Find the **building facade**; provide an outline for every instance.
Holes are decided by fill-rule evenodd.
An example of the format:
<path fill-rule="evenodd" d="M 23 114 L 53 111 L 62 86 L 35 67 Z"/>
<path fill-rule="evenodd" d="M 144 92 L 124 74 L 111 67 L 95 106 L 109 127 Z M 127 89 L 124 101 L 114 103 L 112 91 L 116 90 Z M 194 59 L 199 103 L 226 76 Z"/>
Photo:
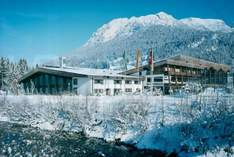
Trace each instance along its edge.
<path fill-rule="evenodd" d="M 75 68 L 55 67 L 39 67 L 22 77 L 20 81 L 23 85 L 26 93 L 37 94 L 51 94 L 53 95 L 71 93 L 81 95 L 117 95 L 123 93 L 127 93 L 142 92 L 143 82 L 141 77 L 130 76 L 118 74 L 116 72 L 107 70 L 97 69 L 89 69 L 81 68 L 73 69 Z"/>
<path fill-rule="evenodd" d="M 226 86 L 227 82 L 227 76 L 231 68 L 227 65 L 223 64 L 219 64 L 201 59 L 196 58 L 182 55 L 177 55 L 160 61 L 154 62 L 154 69 L 153 74 L 151 74 L 149 65 L 145 65 L 137 69 L 135 68 L 129 70 L 124 72 L 127 75 L 140 75 L 144 77 L 144 89 L 154 88 L 152 89 L 158 88 L 163 89 L 164 93 L 168 93 L 170 89 L 174 90 L 180 88 L 189 82 L 195 82 L 200 84 L 204 87 L 222 87 Z"/>
<path fill-rule="evenodd" d="M 174 90 L 179 89 L 188 83 L 193 82 L 201 84 L 204 87 L 226 87 L 228 83 L 228 76 L 231 69 L 228 65 L 220 64 L 187 56 L 179 55 L 155 62 L 154 63 L 153 73 L 150 69 L 151 65 L 144 65 L 140 67 L 121 72 L 101 69 L 73 68 L 63 67 L 62 62 L 59 67 L 50 67 L 46 66 L 37 68 L 24 76 L 20 81 L 23 85 L 26 93 L 53 94 L 57 94 L 72 93 L 82 95 L 117 95 L 123 93 L 143 92 L 142 91 L 161 89 L 164 94 L 168 94 L 170 90 Z"/>

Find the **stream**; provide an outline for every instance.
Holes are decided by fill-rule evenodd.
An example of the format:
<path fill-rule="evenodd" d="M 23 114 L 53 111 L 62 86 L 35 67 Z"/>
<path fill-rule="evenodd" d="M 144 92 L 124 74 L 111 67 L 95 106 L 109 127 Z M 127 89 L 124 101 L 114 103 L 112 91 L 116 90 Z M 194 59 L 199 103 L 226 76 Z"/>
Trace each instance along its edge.
<path fill-rule="evenodd" d="M 154 156 L 161 157 L 165 156 L 165 153 L 159 151 L 147 150 L 139 150 L 134 147 L 122 144 L 109 143 L 101 139 L 93 138 L 86 138 L 83 134 L 79 133 L 60 131 L 56 131 L 40 130 L 42 129 L 12 123 L 4 122 L 0 122 L 0 157 L 48 157 L 73 157 L 71 156 L 80 157 L 152 157 Z"/>

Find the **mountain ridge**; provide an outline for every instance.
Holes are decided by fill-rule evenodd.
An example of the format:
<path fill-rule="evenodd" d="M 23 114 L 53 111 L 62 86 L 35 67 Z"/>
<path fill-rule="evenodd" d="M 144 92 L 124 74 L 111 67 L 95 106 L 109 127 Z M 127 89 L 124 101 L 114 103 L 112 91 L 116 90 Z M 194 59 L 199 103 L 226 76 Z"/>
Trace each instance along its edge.
<path fill-rule="evenodd" d="M 147 60 L 146 59 L 148 49 L 152 47 L 157 51 L 157 57 L 160 59 L 178 54 L 185 54 L 213 61 L 232 65 L 232 58 L 234 58 L 234 29 L 227 25 L 226 25 L 224 21 L 219 19 L 204 19 L 191 17 L 189 18 L 177 19 L 163 12 L 139 17 L 121 18 L 114 19 L 109 22 L 98 29 L 84 45 L 77 49 L 71 54 L 68 55 L 68 64 L 74 66 L 94 67 L 103 68 L 109 68 L 117 65 L 121 65 L 121 57 L 124 50 L 128 53 L 130 60 L 130 65 L 134 66 L 135 52 L 137 48 L 141 49 L 143 56 L 143 61 Z"/>
<path fill-rule="evenodd" d="M 224 21 L 219 19 L 204 19 L 191 17 L 189 18 L 185 18 L 178 20 L 172 16 L 163 12 L 158 12 L 160 13 L 143 16 L 137 17 L 123 18 L 119 18 L 111 20 L 109 23 L 105 24 L 95 32 L 92 36 L 84 46 L 88 46 L 87 45 L 92 43 L 93 42 L 97 42 L 92 38 L 100 37 L 104 39 L 95 39 L 98 41 L 105 42 L 110 40 L 114 38 L 118 30 L 119 32 L 120 30 L 121 29 L 130 29 L 127 27 L 133 27 L 135 23 L 136 24 L 139 24 L 143 26 L 162 25 L 172 26 L 183 27 L 187 27 L 202 30 L 219 31 L 228 32 L 233 31 L 233 29 L 227 25 L 226 25 Z M 121 30 L 121 31 L 126 32 L 126 31 Z M 110 37 L 109 39 L 107 38 Z"/>

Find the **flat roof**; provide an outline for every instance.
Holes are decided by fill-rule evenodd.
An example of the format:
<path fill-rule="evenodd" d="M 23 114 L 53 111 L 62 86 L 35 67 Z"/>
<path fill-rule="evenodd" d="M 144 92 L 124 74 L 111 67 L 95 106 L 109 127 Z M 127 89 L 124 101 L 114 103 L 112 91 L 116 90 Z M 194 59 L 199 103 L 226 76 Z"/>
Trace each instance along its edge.
<path fill-rule="evenodd" d="M 85 77 L 89 76 L 102 77 L 122 77 L 132 79 L 138 79 L 143 77 L 131 76 L 127 75 L 119 74 L 119 71 L 112 70 L 106 69 L 100 69 L 82 68 L 77 68 L 63 67 L 65 68 L 57 67 L 48 67 L 44 66 L 42 67 L 38 67 L 35 69 L 31 71 L 26 74 L 19 80 L 20 82 L 35 74 L 40 72 L 45 73 L 51 74 L 58 75 L 66 77 Z"/>

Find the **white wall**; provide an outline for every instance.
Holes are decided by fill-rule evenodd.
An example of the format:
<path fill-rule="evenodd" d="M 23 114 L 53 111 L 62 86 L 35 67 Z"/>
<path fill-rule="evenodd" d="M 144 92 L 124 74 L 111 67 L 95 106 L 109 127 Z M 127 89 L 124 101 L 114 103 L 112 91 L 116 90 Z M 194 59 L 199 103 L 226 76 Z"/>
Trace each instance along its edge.
<path fill-rule="evenodd" d="M 113 78 L 99 77 L 95 77 L 94 76 L 93 81 L 94 82 L 95 79 L 99 79 L 103 80 L 103 84 L 97 84 L 93 83 L 93 92 L 94 91 L 96 90 L 94 89 L 101 89 L 103 90 L 103 94 L 101 95 L 106 95 L 106 89 L 110 89 L 110 94 L 113 95 L 114 95 L 114 90 L 116 89 L 120 89 L 120 92 L 125 92 L 126 87 L 127 88 L 131 88 L 132 90 L 132 92 L 136 92 L 138 88 L 139 90 L 140 88 L 140 91 L 144 90 L 142 89 L 143 85 L 142 87 L 142 82 L 141 80 L 136 80 L 139 81 L 140 81 L 140 84 L 134 84 L 134 80 L 135 80 L 137 79 L 129 79 L 117 78 L 111 77 Z M 114 80 L 120 80 L 122 81 L 121 84 L 116 84 L 115 85 Z M 125 84 L 125 80 L 130 80 L 133 82 L 130 84 Z"/>
<path fill-rule="evenodd" d="M 116 78 L 112 77 L 110 78 L 94 76 L 95 77 L 88 76 L 90 77 L 77 77 L 72 79 L 78 79 L 78 85 L 73 85 L 73 89 L 76 88 L 77 88 L 77 93 L 80 95 L 84 95 L 97 94 L 96 92 L 95 94 L 95 89 L 98 89 L 103 91 L 103 93 L 99 93 L 99 95 L 106 95 L 106 89 L 109 89 L 110 91 L 110 95 L 114 95 L 114 89 L 119 89 L 122 91 L 120 92 L 125 92 L 126 87 L 127 88 L 131 88 L 132 90 L 132 92 L 136 92 L 139 88 L 142 93 L 143 88 L 143 84 L 141 80 L 133 79 L 128 79 Z M 95 80 L 98 79 L 103 80 L 103 84 L 95 84 Z M 114 80 L 120 80 L 123 82 L 120 84 L 116 84 L 115 85 Z M 125 80 L 130 80 L 133 82 L 130 84 L 125 84 Z M 140 84 L 135 84 L 133 80 L 140 81 Z"/>
<path fill-rule="evenodd" d="M 80 95 L 89 95 L 91 94 L 90 85 L 91 87 L 91 82 L 90 78 L 86 77 L 77 77 L 78 81 L 77 89 L 77 93 Z"/>

